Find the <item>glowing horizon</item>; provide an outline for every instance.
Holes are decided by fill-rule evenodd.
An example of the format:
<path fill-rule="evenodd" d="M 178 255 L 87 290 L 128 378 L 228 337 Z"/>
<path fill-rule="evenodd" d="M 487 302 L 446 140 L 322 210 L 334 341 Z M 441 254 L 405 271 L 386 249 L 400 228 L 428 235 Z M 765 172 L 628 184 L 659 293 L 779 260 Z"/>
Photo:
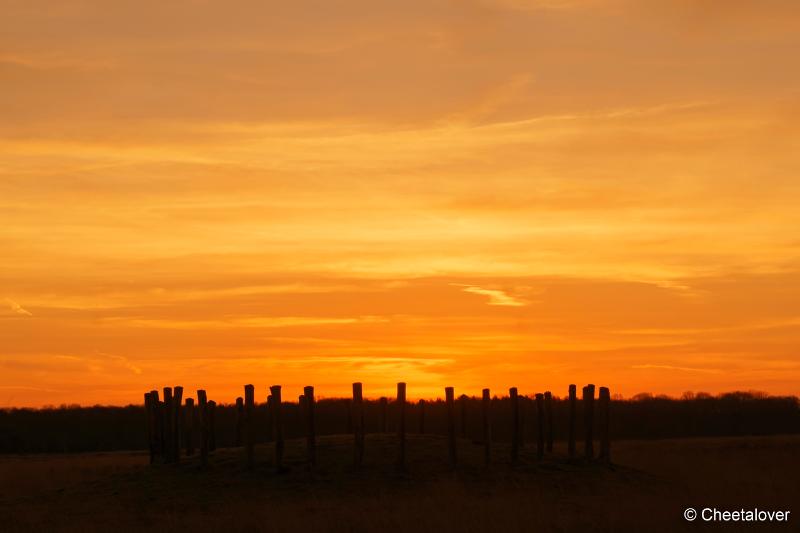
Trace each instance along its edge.
<path fill-rule="evenodd" d="M 230 403 L 252 382 L 262 402 L 269 384 L 282 384 L 289 399 L 311 384 L 323 398 L 349 394 L 351 382 L 363 381 L 365 396 L 393 395 L 396 381 L 406 381 L 410 398 L 441 396 L 444 385 L 463 393 L 551 390 L 561 397 L 570 383 L 608 385 L 613 394 L 758 391 L 797 395 L 800 378 L 800 188 L 799 73 L 790 63 L 800 47 L 800 6 L 781 0 L 760 3 L 668 0 L 646 7 L 630 0 L 492 0 L 386 3 L 239 3 L 234 7 L 202 2 L 86 2 L 9 2 L 0 27 L 0 247 L 0 406 L 141 403 L 143 391 L 174 385 L 207 389 L 211 398 Z"/>

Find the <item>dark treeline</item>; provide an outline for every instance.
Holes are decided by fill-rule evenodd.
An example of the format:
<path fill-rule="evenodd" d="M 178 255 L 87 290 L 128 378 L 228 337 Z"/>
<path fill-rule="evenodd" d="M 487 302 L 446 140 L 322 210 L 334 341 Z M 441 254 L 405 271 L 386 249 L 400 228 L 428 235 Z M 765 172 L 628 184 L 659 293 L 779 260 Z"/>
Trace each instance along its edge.
<path fill-rule="evenodd" d="M 797 397 L 777 397 L 760 394 L 736 392 L 713 397 L 705 394 L 689 395 L 679 399 L 641 395 L 632 399 L 612 401 L 610 431 L 612 440 L 757 435 L 800 433 L 800 404 Z M 148 447 L 144 406 L 110 407 L 69 407 L 0 410 L 0 453 L 80 452 L 124 450 L 143 450 Z M 350 400 L 322 399 L 316 403 L 317 435 L 348 433 Z M 446 412 L 444 401 L 428 401 L 425 406 L 424 429 L 420 425 L 420 407 L 415 401 L 406 406 L 406 426 L 409 433 L 446 434 Z M 456 432 L 459 437 L 481 440 L 480 398 L 459 397 L 456 402 Z M 386 432 L 395 431 L 397 416 L 391 398 L 385 409 L 378 400 L 364 402 L 366 433 L 378 433 L 385 427 Z M 216 442 L 219 447 L 234 446 L 236 435 L 236 406 L 218 405 L 216 412 Z M 508 397 L 492 399 L 492 440 L 505 441 L 510 440 L 511 412 Z M 523 444 L 529 445 L 535 442 L 537 429 L 536 406 L 533 397 L 520 396 Z M 285 438 L 303 437 L 306 425 L 296 403 L 283 403 L 283 425 Z M 554 398 L 553 404 L 555 440 L 565 440 L 567 434 L 568 404 L 565 398 Z M 257 404 L 255 442 L 268 442 L 271 436 L 267 404 Z M 578 401 L 578 429 L 581 436 L 582 404 Z"/>

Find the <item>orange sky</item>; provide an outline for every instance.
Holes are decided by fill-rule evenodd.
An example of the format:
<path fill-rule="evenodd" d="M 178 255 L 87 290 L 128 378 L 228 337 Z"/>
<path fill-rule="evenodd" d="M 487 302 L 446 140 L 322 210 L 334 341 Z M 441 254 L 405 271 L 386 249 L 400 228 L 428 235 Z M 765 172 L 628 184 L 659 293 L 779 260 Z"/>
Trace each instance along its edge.
<path fill-rule="evenodd" d="M 268 385 L 281 383 L 290 399 L 311 383 L 322 397 L 348 393 L 351 381 L 364 381 L 367 396 L 389 393 L 397 380 L 406 380 L 412 397 L 439 395 L 446 384 L 475 395 L 481 388 L 565 391 L 569 382 L 607 384 L 614 393 L 756 390 L 797 395 L 800 381 L 800 96 L 800 6 L 792 0 L 540 0 L 244 2 L 69 1 L 3 0 L 0 22 L 0 406 L 139 402 L 145 389 L 177 384 L 208 389 L 211 398 L 229 403 L 252 381 L 262 401 Z"/>

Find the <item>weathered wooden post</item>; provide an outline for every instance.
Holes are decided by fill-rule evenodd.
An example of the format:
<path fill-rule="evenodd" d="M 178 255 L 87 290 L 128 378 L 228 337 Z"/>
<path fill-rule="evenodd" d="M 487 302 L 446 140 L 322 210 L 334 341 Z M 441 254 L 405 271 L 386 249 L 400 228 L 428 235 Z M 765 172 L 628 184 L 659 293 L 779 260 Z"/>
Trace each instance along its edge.
<path fill-rule="evenodd" d="M 455 468 L 457 462 L 456 443 L 455 420 L 454 391 L 454 387 L 446 387 L 445 389 L 447 416 L 448 447 L 450 467 Z"/>
<path fill-rule="evenodd" d="M 273 412 L 274 426 L 275 450 L 275 467 L 277 471 L 281 471 L 283 468 L 284 442 L 283 433 L 281 395 L 281 385 L 275 385 L 270 387 L 271 394 L 273 398 L 274 414 Z"/>
<path fill-rule="evenodd" d="M 235 436 L 234 445 L 238 447 L 242 446 L 244 442 L 244 425 L 245 421 L 244 416 L 244 401 L 242 397 L 236 397 L 235 426 Z"/>
<path fill-rule="evenodd" d="M 545 428 L 544 421 L 545 417 L 544 410 L 544 396 L 540 392 L 535 395 L 537 411 L 537 458 L 541 460 L 544 456 L 545 438 Z"/>
<path fill-rule="evenodd" d="M 304 396 L 305 412 L 307 424 L 307 451 L 309 464 L 313 468 L 316 464 L 316 442 L 315 419 L 315 409 L 314 386 L 306 386 L 304 389 Z"/>
<path fill-rule="evenodd" d="M 461 438 L 466 439 L 467 435 L 467 406 L 468 398 L 465 394 L 459 395 L 460 421 L 460 432 Z"/>
<path fill-rule="evenodd" d="M 553 431 L 554 431 L 553 424 L 553 413 L 552 394 L 549 390 L 544 393 L 545 413 L 546 417 L 545 421 L 546 427 L 546 449 L 547 453 L 553 453 L 553 442 L 554 438 Z"/>
<path fill-rule="evenodd" d="M 484 462 L 487 467 L 490 463 L 491 457 L 491 424 L 490 420 L 491 414 L 491 405 L 490 390 L 487 388 L 482 390 L 482 431 L 484 447 Z"/>
<path fill-rule="evenodd" d="M 519 417 L 519 408 L 518 389 L 515 387 L 511 387 L 509 391 L 512 422 L 511 445 L 511 463 L 517 463 L 518 459 L 520 438 Z"/>
<path fill-rule="evenodd" d="M 352 402 L 352 421 L 354 437 L 354 467 L 359 469 L 363 461 L 364 449 L 363 408 L 362 383 L 357 382 L 352 384 L 353 395 Z"/>
<path fill-rule="evenodd" d="M 583 388 L 584 414 L 585 436 L 585 455 L 587 459 L 592 460 L 594 457 L 593 434 L 594 418 L 593 414 L 594 408 L 594 385 L 590 384 Z"/>
<path fill-rule="evenodd" d="M 198 390 L 197 395 L 200 423 L 200 452 L 201 466 L 206 467 L 208 463 L 208 447 L 209 441 L 208 430 L 207 407 L 207 398 L 205 390 Z"/>
<path fill-rule="evenodd" d="M 162 403 L 159 398 L 159 394 L 158 390 L 151 390 L 150 392 L 153 417 L 154 433 L 154 443 L 155 453 L 157 457 L 163 453 L 163 449 L 162 447 L 164 438 L 163 435 L 164 428 L 163 427 Z"/>
<path fill-rule="evenodd" d="M 576 410 L 576 406 L 577 402 L 576 397 L 576 385 L 572 384 L 569 387 L 569 415 L 568 438 L 568 452 L 570 458 L 575 458 L 575 444 Z"/>
<path fill-rule="evenodd" d="M 194 444 L 194 430 L 196 414 L 195 413 L 194 399 L 190 398 L 185 399 L 184 422 L 184 441 L 187 456 L 191 456 L 195 453 Z"/>
<path fill-rule="evenodd" d="M 153 422 L 154 416 L 151 393 L 147 391 L 144 395 L 144 399 L 145 419 L 150 460 L 151 465 L 155 463 L 155 437 L 154 424 Z"/>
<path fill-rule="evenodd" d="M 180 461 L 180 447 L 182 428 L 182 420 L 183 386 L 175 386 L 173 389 L 173 441 L 171 442 L 173 459 L 175 463 Z"/>
<path fill-rule="evenodd" d="M 599 392 L 599 397 L 600 443 L 600 459 L 607 464 L 611 464 L 610 449 L 610 390 L 606 387 L 600 387 Z"/>
<path fill-rule="evenodd" d="M 424 435 L 425 431 L 425 414 L 426 402 L 424 399 L 420 399 L 418 403 L 419 414 L 419 433 Z"/>
<path fill-rule="evenodd" d="M 214 452 L 216 449 L 216 429 L 215 420 L 216 402 L 212 400 L 207 402 L 208 420 L 209 428 L 208 432 L 209 438 L 209 443 L 208 447 L 210 452 Z"/>
<path fill-rule="evenodd" d="M 162 415 L 164 431 L 162 445 L 162 451 L 165 463 L 169 463 L 173 462 L 172 452 L 173 430 L 174 422 L 172 413 L 173 409 L 172 387 L 163 387 L 164 399 L 164 407 L 162 411 Z"/>
<path fill-rule="evenodd" d="M 380 413 L 380 421 L 379 432 L 383 434 L 387 432 L 388 403 L 388 399 L 385 397 L 380 397 L 379 401 Z"/>
<path fill-rule="evenodd" d="M 397 398 L 398 420 L 398 467 L 401 471 L 405 468 L 406 436 L 405 412 L 406 410 L 406 383 L 402 382 L 397 384 Z"/>
<path fill-rule="evenodd" d="M 253 384 L 247 384 L 244 388 L 244 392 L 245 396 L 243 410 L 243 433 L 245 449 L 246 465 L 248 469 L 253 469 L 254 465 L 254 429 L 255 399 L 255 390 Z M 237 409 L 239 404 L 237 399 Z"/>
<path fill-rule="evenodd" d="M 298 427 L 306 429 L 306 404 L 305 393 L 298 395 L 298 404 L 297 415 Z"/>
<path fill-rule="evenodd" d="M 267 422 L 266 426 L 267 436 L 266 438 L 267 442 L 273 442 L 274 438 L 274 400 L 271 394 L 267 398 Z"/>

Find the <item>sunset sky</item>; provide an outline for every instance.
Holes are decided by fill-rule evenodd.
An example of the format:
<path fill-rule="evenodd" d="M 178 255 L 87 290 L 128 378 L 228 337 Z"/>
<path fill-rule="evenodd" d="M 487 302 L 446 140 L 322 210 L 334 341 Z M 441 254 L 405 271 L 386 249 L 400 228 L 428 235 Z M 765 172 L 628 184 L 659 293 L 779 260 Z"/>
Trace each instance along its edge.
<path fill-rule="evenodd" d="M 603 0 L 205 1 L 0 0 L 0 407 L 141 402 L 144 390 L 179 384 L 229 403 L 251 382 L 261 402 L 270 384 L 282 384 L 290 399 L 311 383 L 321 397 L 347 394 L 352 381 L 363 381 L 366 396 L 392 393 L 396 381 L 407 381 L 410 398 L 439 396 L 447 384 L 462 393 L 551 390 L 563 396 L 569 383 L 607 385 L 617 394 L 752 390 L 800 394 L 800 3 L 792 0 Z"/>

